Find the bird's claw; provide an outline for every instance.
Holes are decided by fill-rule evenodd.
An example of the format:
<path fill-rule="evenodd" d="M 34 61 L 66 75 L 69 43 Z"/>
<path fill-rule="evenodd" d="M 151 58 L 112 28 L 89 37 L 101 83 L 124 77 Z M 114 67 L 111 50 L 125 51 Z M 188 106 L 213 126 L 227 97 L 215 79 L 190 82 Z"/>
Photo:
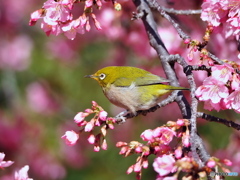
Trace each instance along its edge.
<path fill-rule="evenodd" d="M 129 112 L 127 111 L 127 110 L 120 113 L 115 117 L 116 121 L 117 124 L 121 124 L 125 123 L 127 118 L 123 115 L 125 115 Z"/>
<path fill-rule="evenodd" d="M 118 116 L 120 117 L 116 117 L 116 123 L 118 124 L 122 124 L 126 122 L 126 117 L 122 116 Z"/>

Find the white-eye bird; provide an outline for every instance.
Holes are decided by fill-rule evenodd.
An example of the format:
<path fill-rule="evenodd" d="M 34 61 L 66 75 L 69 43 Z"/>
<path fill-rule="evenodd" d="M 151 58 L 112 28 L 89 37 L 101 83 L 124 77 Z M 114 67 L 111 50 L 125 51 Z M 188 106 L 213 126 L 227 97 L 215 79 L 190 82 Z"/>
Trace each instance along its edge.
<path fill-rule="evenodd" d="M 160 102 L 160 97 L 165 94 L 174 90 L 189 90 L 188 88 L 180 87 L 176 87 L 169 85 L 161 84 L 165 82 L 169 82 L 169 80 L 153 74 L 145 70 L 139 68 L 126 66 L 109 66 L 98 70 L 95 74 L 84 76 L 90 78 L 91 78 L 96 80 L 102 88 L 103 92 L 110 102 L 117 106 L 124 108 L 129 111 L 136 115 L 136 112 L 140 110 L 147 110 L 156 105 Z"/>

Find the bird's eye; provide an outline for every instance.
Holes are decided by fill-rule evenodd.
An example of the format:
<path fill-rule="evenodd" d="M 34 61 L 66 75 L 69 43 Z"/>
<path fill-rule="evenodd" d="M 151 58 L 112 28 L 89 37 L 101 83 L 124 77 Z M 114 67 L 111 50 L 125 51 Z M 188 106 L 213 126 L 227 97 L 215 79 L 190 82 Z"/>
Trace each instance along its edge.
<path fill-rule="evenodd" d="M 103 73 L 101 73 L 99 76 L 100 79 L 102 80 L 107 76 Z"/>

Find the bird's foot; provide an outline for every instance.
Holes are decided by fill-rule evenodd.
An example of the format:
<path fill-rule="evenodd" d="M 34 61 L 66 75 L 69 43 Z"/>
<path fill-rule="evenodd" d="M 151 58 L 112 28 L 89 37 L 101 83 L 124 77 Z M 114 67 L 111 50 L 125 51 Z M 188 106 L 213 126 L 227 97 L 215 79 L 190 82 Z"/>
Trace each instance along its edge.
<path fill-rule="evenodd" d="M 125 111 L 124 111 L 120 113 L 115 117 L 116 119 L 117 124 L 121 124 L 125 123 L 127 118 L 124 116 L 129 113 L 128 112 L 126 109 Z"/>

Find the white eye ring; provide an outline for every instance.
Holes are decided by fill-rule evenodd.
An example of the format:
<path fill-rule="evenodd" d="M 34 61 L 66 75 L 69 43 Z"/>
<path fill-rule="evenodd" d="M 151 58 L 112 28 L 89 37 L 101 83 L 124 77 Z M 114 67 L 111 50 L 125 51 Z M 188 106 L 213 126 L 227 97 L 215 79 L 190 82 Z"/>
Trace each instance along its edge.
<path fill-rule="evenodd" d="M 103 73 L 102 72 L 99 76 L 99 77 L 101 80 L 105 79 L 106 75 Z"/>

